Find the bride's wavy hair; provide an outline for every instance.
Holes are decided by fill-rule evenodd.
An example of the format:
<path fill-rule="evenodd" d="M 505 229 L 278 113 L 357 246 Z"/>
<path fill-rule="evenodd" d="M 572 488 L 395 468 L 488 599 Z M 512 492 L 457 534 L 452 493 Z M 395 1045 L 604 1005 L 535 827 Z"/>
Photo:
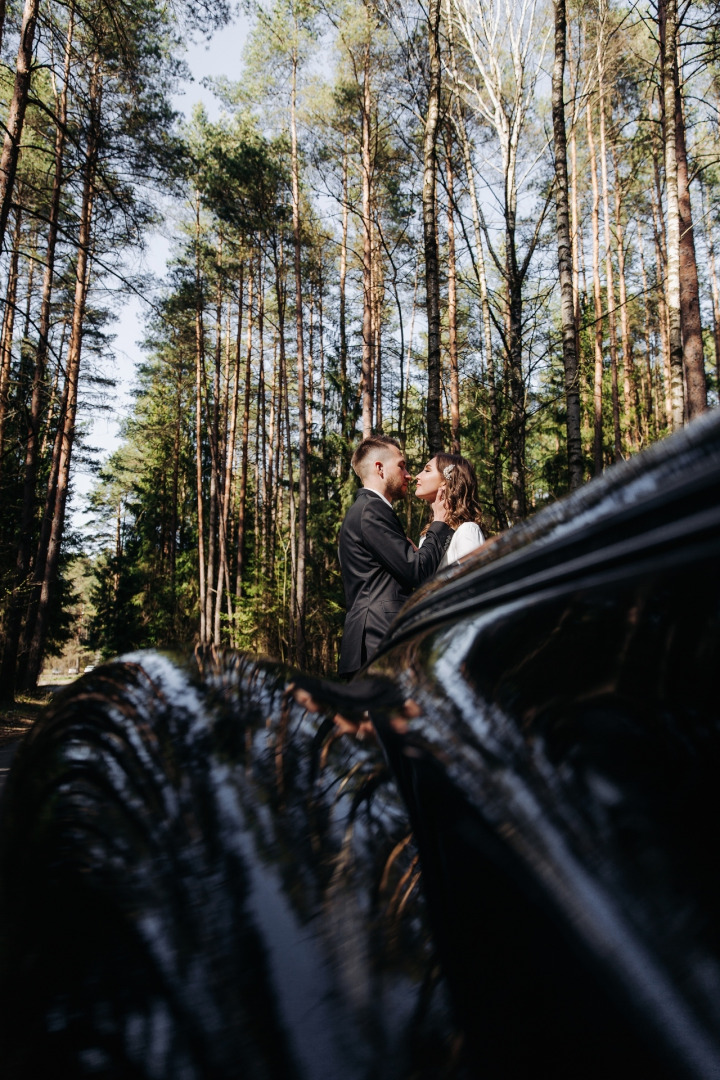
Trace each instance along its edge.
<path fill-rule="evenodd" d="M 448 509 L 447 523 L 454 529 L 464 522 L 475 522 L 482 528 L 481 510 L 479 501 L 477 479 L 474 467 L 466 458 L 455 454 L 437 453 L 435 459 L 437 468 L 444 478 L 445 490 L 445 499 Z"/>

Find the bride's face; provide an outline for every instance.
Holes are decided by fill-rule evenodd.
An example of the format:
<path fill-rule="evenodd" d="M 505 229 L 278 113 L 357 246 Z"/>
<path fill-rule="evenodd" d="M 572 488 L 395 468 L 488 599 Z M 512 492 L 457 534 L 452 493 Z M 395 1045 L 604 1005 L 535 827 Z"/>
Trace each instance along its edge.
<path fill-rule="evenodd" d="M 437 466 L 434 456 L 424 467 L 416 477 L 416 488 L 415 493 L 418 498 L 431 503 L 435 500 L 438 490 L 444 482 L 444 478 Z"/>

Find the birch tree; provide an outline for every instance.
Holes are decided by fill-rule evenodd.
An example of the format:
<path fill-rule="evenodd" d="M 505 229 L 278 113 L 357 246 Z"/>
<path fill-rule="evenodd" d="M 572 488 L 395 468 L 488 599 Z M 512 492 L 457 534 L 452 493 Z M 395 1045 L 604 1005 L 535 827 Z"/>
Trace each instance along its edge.
<path fill-rule="evenodd" d="M 500 205 L 501 223 L 494 242 L 486 222 L 485 236 L 496 268 L 504 281 L 506 318 L 495 322 L 502 338 L 509 375 L 510 417 L 508 428 L 510 456 L 511 514 L 514 521 L 525 517 L 527 510 L 526 470 L 527 392 L 523 338 L 523 295 L 530 264 L 537 245 L 548 204 L 547 199 L 536 214 L 536 226 L 525 244 L 525 251 L 520 250 L 518 196 L 546 147 L 530 144 L 529 120 L 551 28 L 540 28 L 536 0 L 496 0 L 489 4 L 467 0 L 451 0 L 450 9 L 458 42 L 462 44 L 472 66 L 472 77 L 457 76 L 467 101 L 494 136 L 499 156 L 487 162 L 500 180 L 494 191 Z"/>
<path fill-rule="evenodd" d="M 667 304 L 668 308 L 671 418 L 673 431 L 681 427 L 685 417 L 685 403 L 683 369 L 683 350 L 680 303 L 680 221 L 678 187 L 677 144 L 674 71 L 678 46 L 677 31 L 677 0 L 658 0 L 658 16 L 660 41 L 661 89 L 665 175 L 667 202 Z"/>
<path fill-rule="evenodd" d="M 553 69 L 552 100 L 555 167 L 558 260 L 561 294 L 561 309 L 567 419 L 567 438 L 569 485 L 571 491 L 582 485 L 583 474 L 580 420 L 579 359 L 577 352 L 577 330 L 573 289 L 573 266 L 570 219 L 564 86 L 567 26 L 565 0 L 555 0 L 555 52 Z"/>

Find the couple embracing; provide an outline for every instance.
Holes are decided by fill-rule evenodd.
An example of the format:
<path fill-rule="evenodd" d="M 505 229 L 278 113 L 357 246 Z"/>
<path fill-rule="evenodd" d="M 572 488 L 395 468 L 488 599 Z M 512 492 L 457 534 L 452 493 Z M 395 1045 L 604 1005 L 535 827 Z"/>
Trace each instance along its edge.
<path fill-rule="evenodd" d="M 348 678 L 373 657 L 385 633 L 412 591 L 440 569 L 478 547 L 483 542 L 475 474 L 471 463 L 458 455 L 437 454 L 416 477 L 416 495 L 429 504 L 433 518 L 416 547 L 406 536 L 391 503 L 405 495 L 412 477 L 408 471 L 404 453 L 397 441 L 380 435 L 364 439 L 354 452 L 351 465 L 363 484 L 340 529 L 339 552 L 347 609 L 338 673 Z"/>

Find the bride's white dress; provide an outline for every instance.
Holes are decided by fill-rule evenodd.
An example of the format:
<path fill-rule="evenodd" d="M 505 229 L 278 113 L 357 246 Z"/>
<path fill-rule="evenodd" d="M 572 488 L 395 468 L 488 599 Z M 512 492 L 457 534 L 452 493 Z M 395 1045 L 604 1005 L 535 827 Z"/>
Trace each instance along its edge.
<path fill-rule="evenodd" d="M 474 522 L 462 522 L 456 530 L 448 548 L 438 566 L 438 570 L 445 568 L 478 548 L 484 541 L 484 536 L 479 526 Z M 418 546 L 422 546 L 425 537 L 421 536 Z"/>

